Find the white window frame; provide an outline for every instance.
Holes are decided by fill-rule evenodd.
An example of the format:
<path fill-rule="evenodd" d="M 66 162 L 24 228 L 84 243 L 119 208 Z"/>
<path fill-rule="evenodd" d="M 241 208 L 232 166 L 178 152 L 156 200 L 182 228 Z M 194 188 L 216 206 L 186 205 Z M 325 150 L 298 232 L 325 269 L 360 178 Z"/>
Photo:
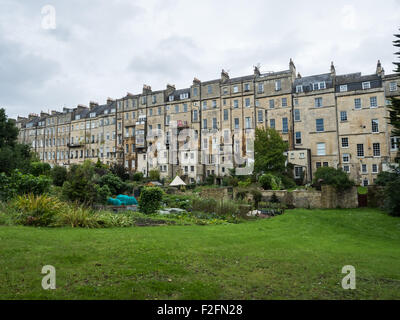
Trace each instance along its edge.
<path fill-rule="evenodd" d="M 281 91 L 282 89 L 282 84 L 281 80 L 276 80 L 275 83 L 275 91 Z"/>
<path fill-rule="evenodd" d="M 340 92 L 347 92 L 348 90 L 348 85 L 340 85 Z"/>
<path fill-rule="evenodd" d="M 389 90 L 390 92 L 394 92 L 397 91 L 398 86 L 397 83 L 398 82 L 393 81 L 395 82 L 390 82 L 389 86 Z"/>
<path fill-rule="evenodd" d="M 320 142 L 321 143 L 317 143 L 317 156 L 326 156 L 326 143 Z"/>
<path fill-rule="evenodd" d="M 363 82 L 362 85 L 362 89 L 365 90 L 371 89 L 371 82 Z"/>
<path fill-rule="evenodd" d="M 354 101 L 354 109 L 357 110 L 358 110 L 362 109 L 362 102 L 361 98 L 355 98 Z M 359 100 L 359 106 L 357 103 Z"/>
<path fill-rule="evenodd" d="M 372 119 L 371 122 L 371 129 L 372 133 L 377 133 L 381 132 L 379 130 L 379 119 Z M 374 122 L 376 122 L 376 129 L 378 130 L 374 131 Z"/>
<path fill-rule="evenodd" d="M 371 97 L 370 98 L 370 108 L 377 108 L 378 106 L 378 101 L 377 96 L 373 96 Z M 375 101 L 375 105 L 373 105 L 372 101 Z"/>

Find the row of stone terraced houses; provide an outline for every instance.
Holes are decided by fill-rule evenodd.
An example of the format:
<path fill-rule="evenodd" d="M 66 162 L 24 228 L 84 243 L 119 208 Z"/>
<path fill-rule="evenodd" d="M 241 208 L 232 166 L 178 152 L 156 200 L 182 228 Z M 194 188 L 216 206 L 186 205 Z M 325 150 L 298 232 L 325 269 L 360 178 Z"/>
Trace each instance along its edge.
<path fill-rule="evenodd" d="M 252 75 L 232 79 L 223 69 L 220 79 L 203 82 L 195 78 L 190 88 L 176 90 L 175 86 L 167 85 L 166 90 L 154 91 L 145 84 L 141 94 L 128 94 L 120 99 L 110 99 L 103 105 L 91 102 L 89 107 L 80 105 L 76 108 L 64 108 L 62 112 L 30 114 L 28 118 L 18 117 L 17 124 L 20 130 L 20 142 L 30 144 L 42 161 L 65 166 L 88 159 L 108 163 L 119 162 L 133 171 L 142 171 L 146 176 L 151 169 L 159 169 L 162 177 L 173 177 L 180 173 L 190 183 L 201 181 L 207 176 L 213 174 L 219 177 L 229 174 L 230 168 L 251 162 L 253 157 L 251 145 L 255 127 L 274 127 L 289 144 L 288 161 L 294 165 L 294 174 L 296 178 L 304 177 L 305 182 L 312 181 L 313 173 L 321 166 L 341 167 L 360 184 L 372 184 L 378 173 L 389 168 L 394 161 L 400 145 L 400 137 L 391 137 L 391 127 L 387 124 L 389 97 L 400 96 L 400 74 L 386 75 L 379 61 L 375 74 L 363 76 L 359 73 L 337 75 L 333 63 L 328 73 L 305 77 L 297 74 L 295 66 L 291 59 L 287 71 L 263 73 L 256 66 Z M 193 132 L 192 139 L 176 139 L 177 134 L 188 128 Z"/>

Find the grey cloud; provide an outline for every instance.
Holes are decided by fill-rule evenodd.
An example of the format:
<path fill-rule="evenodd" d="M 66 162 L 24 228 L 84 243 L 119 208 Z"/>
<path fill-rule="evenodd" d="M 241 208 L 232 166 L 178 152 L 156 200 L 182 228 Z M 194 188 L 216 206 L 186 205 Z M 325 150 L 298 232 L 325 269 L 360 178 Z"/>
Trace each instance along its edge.
<path fill-rule="evenodd" d="M 56 61 L 44 58 L 38 55 L 26 52 L 22 49 L 20 45 L 4 39 L 0 39 L 0 75 L 0 95 L 2 104 L 14 103 L 17 99 L 28 103 L 34 94 L 42 88 L 46 82 L 52 79 L 60 70 L 60 66 Z"/>
<path fill-rule="evenodd" d="M 163 76 L 167 79 L 175 79 L 179 78 L 189 69 L 193 70 L 198 67 L 198 63 L 195 58 L 200 50 L 190 38 L 180 37 L 169 37 L 162 40 L 155 46 L 155 48 L 134 57 L 128 67 L 128 70 L 134 73 L 139 73 L 145 75 L 152 75 Z"/>
<path fill-rule="evenodd" d="M 182 87 L 189 86 L 194 76 L 206 80 L 218 78 L 222 68 L 229 69 L 232 77 L 251 73 L 253 65 L 260 63 L 263 71 L 288 69 L 289 58 L 293 58 L 299 72 L 303 75 L 328 72 L 330 63 L 334 59 L 338 73 L 353 72 L 373 73 L 377 58 L 381 59 L 387 73 L 391 73 L 394 48 L 392 47 L 393 33 L 398 32 L 400 19 L 399 0 L 385 0 L 385 6 L 374 0 L 355 0 L 351 2 L 340 0 L 333 2 L 308 1 L 306 7 L 303 2 L 258 0 L 244 2 L 240 0 L 222 1 L 206 0 L 189 3 L 185 0 L 153 0 L 148 2 L 128 0 L 99 0 L 95 2 L 48 0 L 29 1 L 23 0 L 3 0 L 5 10 L 0 11 L 0 105 L 6 105 L 11 115 L 39 112 L 41 108 L 59 108 L 64 105 L 71 106 L 91 100 L 104 101 L 107 96 L 120 97 L 127 92 L 139 92 L 142 84 L 147 83 L 155 89 L 164 88 L 167 81 Z M 55 7 L 57 16 L 57 30 L 40 29 L 41 8 L 49 3 Z M 342 10 L 345 5 L 355 6 L 355 28 L 345 29 L 341 24 Z"/>

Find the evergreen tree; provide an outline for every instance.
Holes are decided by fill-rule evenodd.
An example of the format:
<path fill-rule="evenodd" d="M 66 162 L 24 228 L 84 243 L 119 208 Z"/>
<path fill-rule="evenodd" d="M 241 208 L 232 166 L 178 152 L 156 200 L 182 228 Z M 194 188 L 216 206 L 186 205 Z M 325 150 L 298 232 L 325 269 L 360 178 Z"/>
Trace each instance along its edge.
<path fill-rule="evenodd" d="M 390 121 L 389 123 L 393 126 L 392 135 L 395 136 L 400 136 L 400 99 L 397 97 L 393 97 L 389 100 L 391 100 L 391 106 L 389 107 L 390 113 Z M 397 39 L 393 41 L 394 46 L 398 48 L 400 48 L 400 34 L 396 34 L 395 36 Z M 400 62 L 394 62 L 395 67 L 397 68 L 393 71 L 400 74 Z M 399 51 L 394 54 L 400 57 L 400 51 Z"/>

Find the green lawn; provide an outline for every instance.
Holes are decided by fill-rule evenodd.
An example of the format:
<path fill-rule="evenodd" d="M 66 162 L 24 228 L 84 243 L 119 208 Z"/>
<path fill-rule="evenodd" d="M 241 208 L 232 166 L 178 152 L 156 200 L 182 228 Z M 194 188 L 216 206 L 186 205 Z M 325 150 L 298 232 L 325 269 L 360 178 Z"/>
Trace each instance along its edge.
<path fill-rule="evenodd" d="M 142 227 L 119 229 L 57 229 L 22 227 L 0 227 L 0 299 L 400 299 L 400 219 L 387 216 L 376 210 L 367 209 L 363 210 L 293 210 L 282 216 L 267 220 L 252 221 L 235 225 Z M 46 291 L 41 288 L 41 267 L 48 264 L 57 267 L 57 290 Z M 357 272 L 357 290 L 346 291 L 341 288 L 341 270 L 344 265 L 353 265 Z"/>

